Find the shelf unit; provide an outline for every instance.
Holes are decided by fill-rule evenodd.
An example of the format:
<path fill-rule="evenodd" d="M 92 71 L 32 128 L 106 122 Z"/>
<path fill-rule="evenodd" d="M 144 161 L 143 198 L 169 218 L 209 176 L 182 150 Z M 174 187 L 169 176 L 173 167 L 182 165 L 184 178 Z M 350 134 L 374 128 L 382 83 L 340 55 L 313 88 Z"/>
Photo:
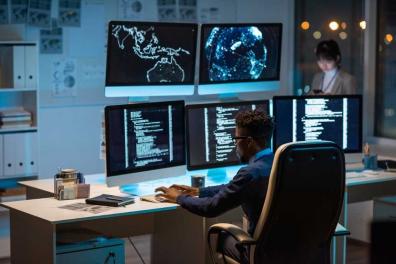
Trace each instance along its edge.
<path fill-rule="evenodd" d="M 0 41 L 0 111 L 10 109 L 25 110 L 31 113 L 32 121 L 31 126 L 19 126 L 2 128 L 0 124 L 0 180 L 34 176 L 38 176 L 38 157 L 39 153 L 38 148 L 39 129 L 38 114 L 39 105 L 38 86 L 38 46 L 36 42 L 28 41 Z"/>

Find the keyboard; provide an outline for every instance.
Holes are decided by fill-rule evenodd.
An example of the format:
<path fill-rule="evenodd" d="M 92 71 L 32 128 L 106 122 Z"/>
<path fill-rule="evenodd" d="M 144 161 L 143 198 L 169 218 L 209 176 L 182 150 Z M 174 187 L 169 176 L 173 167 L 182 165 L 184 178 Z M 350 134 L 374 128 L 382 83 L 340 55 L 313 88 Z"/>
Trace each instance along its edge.
<path fill-rule="evenodd" d="M 146 195 L 140 196 L 140 199 L 143 201 L 151 202 L 155 203 L 166 202 L 166 199 L 162 197 L 158 197 L 154 194 L 150 194 L 152 195 Z"/>

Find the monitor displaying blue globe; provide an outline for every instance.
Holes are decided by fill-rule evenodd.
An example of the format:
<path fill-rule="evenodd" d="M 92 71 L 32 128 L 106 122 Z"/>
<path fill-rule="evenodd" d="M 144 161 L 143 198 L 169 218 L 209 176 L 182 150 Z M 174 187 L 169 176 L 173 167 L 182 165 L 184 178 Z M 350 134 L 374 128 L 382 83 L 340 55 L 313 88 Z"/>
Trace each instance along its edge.
<path fill-rule="evenodd" d="M 200 80 L 200 84 L 239 82 L 251 82 L 279 80 L 281 49 L 281 44 L 282 24 L 204 24 L 201 28 Z"/>

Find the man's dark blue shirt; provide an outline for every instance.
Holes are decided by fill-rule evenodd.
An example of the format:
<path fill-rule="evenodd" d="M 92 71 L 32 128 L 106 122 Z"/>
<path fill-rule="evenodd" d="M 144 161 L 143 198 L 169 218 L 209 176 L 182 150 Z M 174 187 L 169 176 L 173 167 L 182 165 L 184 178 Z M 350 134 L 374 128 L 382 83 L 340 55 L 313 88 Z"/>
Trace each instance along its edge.
<path fill-rule="evenodd" d="M 249 160 L 249 164 L 241 168 L 231 181 L 227 184 L 202 188 L 200 190 L 199 198 L 188 195 L 180 195 L 177 199 L 177 203 L 191 212 L 204 217 L 215 217 L 231 209 L 241 206 L 249 221 L 249 234 L 253 235 L 256 225 L 261 213 L 267 190 L 268 182 L 271 170 L 273 159 L 273 155 L 270 149 L 268 148 L 259 152 Z"/>

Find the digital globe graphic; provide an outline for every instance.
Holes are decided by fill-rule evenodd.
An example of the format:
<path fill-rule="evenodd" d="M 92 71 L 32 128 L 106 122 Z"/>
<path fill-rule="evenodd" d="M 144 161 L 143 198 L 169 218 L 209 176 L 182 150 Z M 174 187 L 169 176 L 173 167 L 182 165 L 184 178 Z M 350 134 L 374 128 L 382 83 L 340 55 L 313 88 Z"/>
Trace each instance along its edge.
<path fill-rule="evenodd" d="M 204 50 L 207 62 L 207 66 L 208 80 L 216 82 L 230 81 L 237 80 L 255 80 L 260 79 L 263 72 L 266 68 L 267 58 L 267 48 L 264 41 L 263 34 L 257 26 L 248 26 L 244 27 L 230 27 L 226 28 L 218 27 L 213 27 L 204 46 Z"/>

